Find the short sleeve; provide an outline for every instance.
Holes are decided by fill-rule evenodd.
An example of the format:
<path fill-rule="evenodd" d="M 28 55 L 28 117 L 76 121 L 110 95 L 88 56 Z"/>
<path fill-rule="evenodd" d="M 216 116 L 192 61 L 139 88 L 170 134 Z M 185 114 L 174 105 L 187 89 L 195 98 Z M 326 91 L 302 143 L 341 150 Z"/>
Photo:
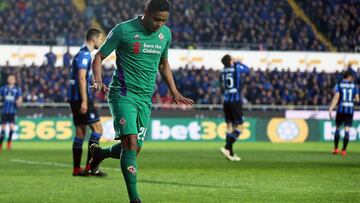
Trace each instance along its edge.
<path fill-rule="evenodd" d="M 89 63 L 91 63 L 90 53 L 88 52 L 80 52 L 77 59 L 77 65 L 78 69 L 88 69 L 89 65 Z"/>
<path fill-rule="evenodd" d="M 168 56 L 168 50 L 171 44 L 172 39 L 171 32 L 169 32 L 169 37 L 167 41 L 166 45 L 162 53 L 161 58 L 167 58 Z"/>
<path fill-rule="evenodd" d="M 99 51 L 104 57 L 106 57 L 110 55 L 120 44 L 122 39 L 122 29 L 120 24 L 119 24 L 111 30 L 108 34 L 106 38 Z"/>
<path fill-rule="evenodd" d="M 336 84 L 334 90 L 335 93 L 337 93 L 341 90 L 339 90 L 339 86 L 340 85 Z"/>

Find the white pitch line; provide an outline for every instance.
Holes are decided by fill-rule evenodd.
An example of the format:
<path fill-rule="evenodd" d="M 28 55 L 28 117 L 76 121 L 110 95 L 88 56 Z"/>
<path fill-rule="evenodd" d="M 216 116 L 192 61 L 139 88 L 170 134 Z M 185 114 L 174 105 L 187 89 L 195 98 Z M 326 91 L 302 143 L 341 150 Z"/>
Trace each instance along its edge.
<path fill-rule="evenodd" d="M 12 159 L 9 161 L 13 162 L 25 164 L 30 165 L 42 165 L 51 166 L 67 168 L 71 168 L 73 166 L 69 164 L 68 164 L 52 162 L 44 162 L 34 161 L 26 160 L 16 159 Z M 101 167 L 102 169 L 109 170 L 119 171 L 121 169 L 119 168 L 113 168 L 105 167 Z"/>

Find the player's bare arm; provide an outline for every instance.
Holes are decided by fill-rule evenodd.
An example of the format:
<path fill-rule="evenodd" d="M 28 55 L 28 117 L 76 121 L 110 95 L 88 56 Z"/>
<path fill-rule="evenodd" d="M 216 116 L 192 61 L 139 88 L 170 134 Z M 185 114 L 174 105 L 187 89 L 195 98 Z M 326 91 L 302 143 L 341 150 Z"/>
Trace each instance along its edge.
<path fill-rule="evenodd" d="M 16 105 L 19 106 L 21 106 L 23 102 L 23 99 L 21 95 L 16 101 Z M 0 100 L 1 102 L 1 98 Z"/>
<path fill-rule="evenodd" d="M 87 71 L 83 69 L 82 69 L 78 71 L 79 83 L 79 90 L 81 98 L 81 103 L 80 112 L 81 114 L 85 114 L 87 112 L 88 108 L 87 104 L 88 102 L 86 86 L 87 84 L 86 77 L 86 73 Z"/>
<path fill-rule="evenodd" d="M 163 79 L 164 79 L 168 86 L 171 94 L 175 103 L 178 104 L 184 104 L 188 106 L 192 106 L 194 103 L 195 102 L 191 99 L 183 97 L 178 91 L 175 84 L 168 60 L 167 58 L 162 58 L 159 65 L 159 71 Z"/>
<path fill-rule="evenodd" d="M 93 88 L 100 91 L 107 92 L 109 91 L 109 89 L 104 83 L 103 85 L 101 73 L 102 71 L 102 61 L 107 57 L 105 57 L 99 52 L 97 52 L 92 63 L 92 67 L 94 78 L 94 83 Z"/>
<path fill-rule="evenodd" d="M 329 110 L 329 114 L 331 120 L 332 118 L 332 112 L 335 107 L 336 106 L 338 102 L 340 97 L 340 93 L 335 93 L 335 94 L 330 105 Z"/>

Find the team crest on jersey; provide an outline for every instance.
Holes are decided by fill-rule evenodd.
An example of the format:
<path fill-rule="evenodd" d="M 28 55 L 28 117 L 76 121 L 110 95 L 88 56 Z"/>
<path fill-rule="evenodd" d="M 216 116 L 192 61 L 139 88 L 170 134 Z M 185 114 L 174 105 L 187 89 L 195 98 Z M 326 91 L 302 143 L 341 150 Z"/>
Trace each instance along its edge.
<path fill-rule="evenodd" d="M 95 114 L 93 113 L 90 114 L 90 119 L 94 119 L 95 118 Z"/>
<path fill-rule="evenodd" d="M 134 54 L 139 54 L 140 52 L 140 50 L 141 46 L 139 42 L 135 42 L 133 45 L 133 50 Z"/>
<path fill-rule="evenodd" d="M 136 168 L 133 166 L 129 166 L 127 169 L 131 174 L 135 176 L 137 172 Z"/>
<path fill-rule="evenodd" d="M 138 35 L 137 33 L 134 37 L 134 39 L 140 39 L 139 33 Z"/>
<path fill-rule="evenodd" d="M 159 39 L 162 40 L 163 40 L 164 36 L 161 32 L 159 35 Z"/>
<path fill-rule="evenodd" d="M 123 127 L 126 123 L 126 120 L 122 117 L 120 120 L 120 123 Z"/>

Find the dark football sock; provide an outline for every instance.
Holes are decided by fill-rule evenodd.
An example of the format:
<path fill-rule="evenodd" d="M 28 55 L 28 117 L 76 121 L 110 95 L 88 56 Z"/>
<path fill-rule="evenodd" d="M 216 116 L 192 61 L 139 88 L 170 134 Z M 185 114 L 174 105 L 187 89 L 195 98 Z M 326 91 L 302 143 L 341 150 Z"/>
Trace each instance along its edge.
<path fill-rule="evenodd" d="M 121 155 L 121 161 L 120 159 L 122 173 L 124 177 L 124 179 L 126 183 L 128 193 L 130 201 L 137 200 L 135 199 L 140 199 L 139 196 L 137 189 L 137 175 L 138 171 L 136 160 L 136 151 L 134 150 L 129 150 L 123 149 Z"/>
<path fill-rule="evenodd" d="M 335 133 L 334 140 L 335 149 L 338 149 L 339 139 L 340 141 L 340 136 L 339 129 L 336 129 Z"/>
<path fill-rule="evenodd" d="M 73 141 L 72 151 L 73 153 L 73 167 L 76 168 L 80 168 L 80 167 L 82 152 L 83 139 L 76 137 L 75 137 Z"/>
<path fill-rule="evenodd" d="M 0 145 L 2 145 L 5 137 L 5 131 L 2 130 L 0 136 Z"/>
<path fill-rule="evenodd" d="M 240 130 L 236 129 L 235 129 L 233 133 L 233 135 L 237 138 L 240 136 L 241 132 Z"/>
<path fill-rule="evenodd" d="M 231 133 L 227 133 L 226 136 L 226 142 L 225 149 L 228 149 L 230 151 L 230 155 L 233 156 L 233 144 L 236 140 L 236 137 Z"/>
<path fill-rule="evenodd" d="M 342 150 L 346 150 L 347 146 L 349 142 L 349 132 L 345 132 L 345 135 L 343 141 L 343 146 Z"/>
<path fill-rule="evenodd" d="M 95 143 L 98 144 L 99 144 L 99 140 L 101 136 L 101 134 L 94 132 L 92 132 L 89 139 L 88 146 L 88 150 L 87 161 L 86 163 L 87 169 L 91 169 L 89 167 L 89 162 L 91 158 L 90 146 Z"/>
<path fill-rule="evenodd" d="M 12 140 L 13 130 L 10 130 L 9 133 L 8 142 L 9 144 Z"/>

